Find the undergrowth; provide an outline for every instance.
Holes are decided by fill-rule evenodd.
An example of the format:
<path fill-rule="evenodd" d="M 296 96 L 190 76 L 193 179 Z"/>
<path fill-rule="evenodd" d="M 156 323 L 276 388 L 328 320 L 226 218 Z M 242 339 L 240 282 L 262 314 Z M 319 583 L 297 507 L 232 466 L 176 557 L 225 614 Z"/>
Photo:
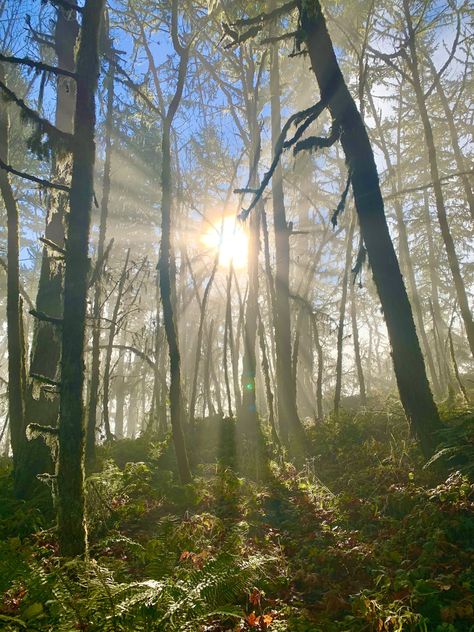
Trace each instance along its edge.
<path fill-rule="evenodd" d="M 196 469 L 192 485 L 179 486 L 169 440 L 142 439 L 121 441 L 101 450 L 101 469 L 88 479 L 88 512 L 91 543 L 90 560 L 65 563 L 58 556 L 52 517 L 37 504 L 14 501 L 6 465 L 1 469 L 0 542 L 0 628 L 9 631 L 133 631 L 164 630 L 189 631 L 260 630 L 297 632 L 376 631 L 465 632 L 474 631 L 474 513 L 474 487 L 472 483 L 472 416 L 459 414 L 445 426 L 436 456 L 426 465 L 411 438 L 400 410 L 396 405 L 382 411 L 348 414 L 309 429 L 312 455 L 302 467 L 295 467 L 269 445 L 268 452 L 274 455 L 264 475 L 257 479 L 248 473 L 248 454 L 240 459 L 232 420 L 207 420 L 204 424 L 208 439 L 203 459 L 196 458 L 201 443 L 196 439 L 191 459 Z"/>

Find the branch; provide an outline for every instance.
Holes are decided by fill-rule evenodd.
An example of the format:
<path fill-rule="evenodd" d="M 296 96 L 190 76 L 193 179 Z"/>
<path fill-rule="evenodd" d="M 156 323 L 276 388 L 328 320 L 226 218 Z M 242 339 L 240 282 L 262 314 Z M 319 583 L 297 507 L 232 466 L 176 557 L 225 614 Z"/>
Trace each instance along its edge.
<path fill-rule="evenodd" d="M 339 216 L 343 211 L 344 213 L 348 193 L 350 188 L 352 173 L 349 169 L 345 187 L 342 193 L 341 198 L 336 209 L 335 209 L 331 218 L 331 223 L 334 229 L 337 225 Z"/>
<path fill-rule="evenodd" d="M 181 57 L 189 54 L 189 46 L 183 46 L 179 40 L 178 27 L 178 0 L 172 0 L 171 25 L 171 35 L 174 51 Z"/>
<path fill-rule="evenodd" d="M 339 140 L 341 131 L 339 127 L 333 129 L 328 137 L 311 136 L 296 143 L 293 150 L 294 155 L 296 155 L 302 151 L 308 151 L 312 152 L 324 148 L 328 148 L 335 144 Z"/>
<path fill-rule="evenodd" d="M 60 318 L 53 317 L 48 315 L 41 311 L 34 309 L 30 309 L 29 312 L 33 317 L 40 321 L 44 322 L 48 322 L 61 327 L 64 321 Z"/>
<path fill-rule="evenodd" d="M 263 29 L 263 24 L 261 25 L 257 25 L 252 27 L 243 33 L 238 33 L 237 31 L 233 31 L 224 27 L 228 36 L 232 38 L 230 42 L 223 47 L 227 50 L 236 46 L 243 43 L 249 39 L 254 37 Z"/>
<path fill-rule="evenodd" d="M 31 372 L 29 374 L 31 378 L 35 379 L 43 383 L 53 387 L 60 388 L 61 384 L 58 382 L 47 377 L 43 375 Z"/>
<path fill-rule="evenodd" d="M 430 182 L 425 184 L 401 190 L 391 194 L 384 196 L 384 200 L 389 200 L 405 194 L 412 193 L 424 190 L 430 188 L 434 187 L 434 182 Z M 474 169 L 470 170 L 464 171 L 448 174 L 439 178 L 439 182 L 442 183 L 450 179 L 457 177 L 461 177 L 465 175 L 474 175 Z"/>
<path fill-rule="evenodd" d="M 291 32 L 281 34 L 281 35 L 269 37 L 263 39 L 258 42 L 262 45 L 265 44 L 270 44 L 277 43 L 284 40 L 291 39 L 301 36 L 302 32 L 301 30 L 296 30 Z"/>
<path fill-rule="evenodd" d="M 292 11 L 297 5 L 296 0 L 290 0 L 289 2 L 274 10 L 268 13 L 263 12 L 256 16 L 249 18 L 240 19 L 232 23 L 232 26 L 238 27 L 243 26 L 248 26 L 256 24 L 261 24 L 281 16 Z"/>
<path fill-rule="evenodd" d="M 29 58 L 23 57 L 23 58 L 12 56 L 8 56 L 0 53 L 0 61 L 8 63 L 23 65 L 33 68 L 38 71 L 46 71 L 58 76 L 58 75 L 65 76 L 76 79 L 77 77 L 76 73 L 54 66 L 49 65 L 44 63 L 40 61 L 35 61 Z"/>
<path fill-rule="evenodd" d="M 112 348 L 125 351 L 129 351 L 133 353 L 146 362 L 152 369 L 156 370 L 156 365 L 155 361 L 150 358 L 147 354 L 133 346 L 117 344 L 112 344 Z M 108 345 L 100 345 L 100 348 L 108 348 Z"/>
<path fill-rule="evenodd" d="M 52 4 L 60 7 L 66 10 L 74 10 L 80 13 L 82 13 L 84 8 L 74 3 L 69 0 L 49 0 Z"/>
<path fill-rule="evenodd" d="M 23 114 L 27 119 L 35 124 L 40 132 L 48 135 L 51 141 L 62 143 L 68 150 L 71 147 L 73 138 L 72 134 L 61 131 L 47 120 L 41 117 L 36 111 L 32 109 L 10 89 L 7 86 L 4 82 L 0 81 L 0 88 L 4 93 L 6 99 L 15 103 L 21 110 Z"/>
<path fill-rule="evenodd" d="M 41 242 L 49 248 L 54 251 L 63 256 L 67 255 L 66 254 L 66 250 L 54 242 L 50 240 L 45 237 L 39 237 L 39 241 Z"/>
<path fill-rule="evenodd" d="M 141 90 L 139 85 L 134 82 L 130 76 L 118 63 L 118 61 L 108 56 L 106 56 L 109 63 L 113 64 L 114 68 L 117 72 L 125 77 L 125 80 L 122 80 L 114 76 L 115 81 L 117 81 L 128 87 L 136 93 L 139 97 L 143 99 L 148 107 L 154 111 L 155 111 L 163 120 L 164 116 L 162 112 L 145 93 Z"/>
<path fill-rule="evenodd" d="M 30 174 L 18 170 L 5 163 L 0 157 L 0 167 L 6 171 L 12 174 L 22 178 L 36 183 L 44 187 L 51 188 L 67 192 L 68 194 L 70 191 L 70 187 L 59 183 L 52 182 L 48 180 L 34 176 Z"/>
<path fill-rule="evenodd" d="M 243 209 L 238 216 L 242 221 L 246 219 L 261 197 L 271 179 L 274 172 L 277 166 L 284 148 L 288 146 L 285 142 L 286 136 L 292 124 L 299 125 L 302 121 L 304 127 L 308 119 L 313 121 L 323 112 L 327 105 L 325 100 L 320 100 L 319 102 L 303 111 L 293 114 L 286 122 L 275 145 L 275 155 L 269 170 L 265 173 L 261 183 L 250 205 L 247 209 Z"/>

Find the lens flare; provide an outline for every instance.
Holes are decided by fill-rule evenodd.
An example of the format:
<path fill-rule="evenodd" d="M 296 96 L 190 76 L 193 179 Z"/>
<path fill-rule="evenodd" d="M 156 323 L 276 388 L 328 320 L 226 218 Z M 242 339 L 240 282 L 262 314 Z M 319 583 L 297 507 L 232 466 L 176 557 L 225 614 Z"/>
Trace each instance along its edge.
<path fill-rule="evenodd" d="M 248 237 L 242 225 L 236 220 L 235 216 L 226 216 L 223 221 L 216 222 L 215 227 L 208 230 L 203 236 L 202 241 L 208 247 L 219 252 L 219 264 L 223 266 L 229 266 L 232 261 L 235 269 L 242 269 L 247 265 L 248 247 Z"/>

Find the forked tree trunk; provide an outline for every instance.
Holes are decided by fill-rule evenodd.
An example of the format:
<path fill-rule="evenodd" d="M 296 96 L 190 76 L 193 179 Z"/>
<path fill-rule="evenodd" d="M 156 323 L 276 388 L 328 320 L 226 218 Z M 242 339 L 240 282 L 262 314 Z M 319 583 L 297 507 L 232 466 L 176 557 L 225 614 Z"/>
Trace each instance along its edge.
<path fill-rule="evenodd" d="M 386 322 L 391 345 L 394 368 L 403 407 L 425 455 L 431 455 L 436 443 L 435 432 L 440 426 L 439 417 L 428 382 L 423 358 L 416 333 L 412 312 L 387 225 L 374 156 L 364 124 L 345 82 L 336 57 L 319 1 L 298 0 L 301 24 L 313 70 L 319 86 L 322 98 L 327 104 L 332 116 L 341 127 L 341 141 L 352 178 L 352 187 L 361 230 Z"/>
<path fill-rule="evenodd" d="M 84 477 L 84 410 L 83 401 L 85 328 L 89 263 L 88 252 L 92 202 L 95 154 L 95 95 L 99 71 L 98 40 L 105 0 L 87 0 L 83 10 L 81 36 L 77 62 L 77 91 L 74 126 L 72 177 L 71 181 L 69 221 L 67 239 L 64 293 L 64 309 L 62 333 L 61 384 L 57 486 L 58 535 L 61 555 L 66 556 L 85 555 L 87 550 L 87 530 L 85 516 Z"/>

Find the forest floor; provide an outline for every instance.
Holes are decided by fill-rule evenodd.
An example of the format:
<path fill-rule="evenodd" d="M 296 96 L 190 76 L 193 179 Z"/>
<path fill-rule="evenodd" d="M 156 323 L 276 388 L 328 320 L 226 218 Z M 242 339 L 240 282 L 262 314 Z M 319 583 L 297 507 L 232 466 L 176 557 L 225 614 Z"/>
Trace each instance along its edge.
<path fill-rule="evenodd" d="M 474 631 L 474 486 L 472 482 L 472 416 L 460 419 L 464 441 L 458 444 L 455 467 L 446 462 L 427 468 L 409 437 L 400 413 L 394 412 L 346 414 L 339 422 L 323 423 L 311 432 L 313 457 L 299 469 L 275 454 L 261 477 L 246 475 L 251 457 L 236 446 L 232 421 L 207 420 L 192 445 L 196 476 L 192 485 L 181 486 L 176 483 L 173 458 L 167 444 L 145 438 L 119 441 L 101 451 L 101 469 L 88 480 L 88 502 L 91 560 L 62 563 L 58 557 L 50 511 L 33 502 L 20 503 L 12 497 L 7 463 L 1 472 L 0 522 L 0 628 L 5 630 L 58 631 L 107 631 L 172 630 L 183 631 L 266 630 L 274 632 L 389 631 L 413 630 L 443 632 Z"/>

